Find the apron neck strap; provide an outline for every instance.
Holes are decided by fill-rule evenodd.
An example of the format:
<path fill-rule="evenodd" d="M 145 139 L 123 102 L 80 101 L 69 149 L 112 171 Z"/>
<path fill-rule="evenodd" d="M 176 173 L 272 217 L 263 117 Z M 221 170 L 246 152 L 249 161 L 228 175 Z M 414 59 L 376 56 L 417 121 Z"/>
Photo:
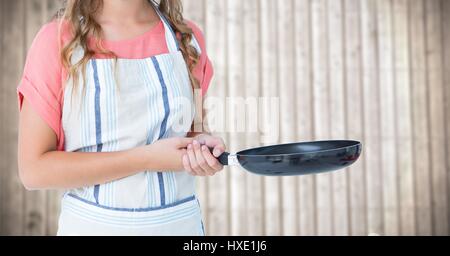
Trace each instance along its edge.
<path fill-rule="evenodd" d="M 148 0 L 162 21 L 164 25 L 165 31 L 165 36 L 168 49 L 170 53 L 177 52 L 180 50 L 179 44 L 175 33 L 168 20 L 165 16 L 159 9 L 158 4 L 152 0 Z"/>

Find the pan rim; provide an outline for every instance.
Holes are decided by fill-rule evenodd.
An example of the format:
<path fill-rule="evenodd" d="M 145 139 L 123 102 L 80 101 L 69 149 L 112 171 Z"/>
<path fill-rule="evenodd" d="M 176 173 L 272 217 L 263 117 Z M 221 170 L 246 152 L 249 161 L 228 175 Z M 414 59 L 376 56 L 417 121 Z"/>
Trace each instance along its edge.
<path fill-rule="evenodd" d="M 320 153 L 329 151 L 333 151 L 340 150 L 346 148 L 351 148 L 355 147 L 362 146 L 362 143 L 360 141 L 352 140 L 321 140 L 317 141 L 312 141 L 298 142 L 281 144 L 277 144 L 258 147 L 243 150 L 236 153 L 237 156 L 253 157 L 257 157 L 262 156 L 260 157 L 275 156 L 286 156 L 301 155 L 315 153 Z M 255 150 L 269 147 L 274 146 L 281 146 L 299 144 L 315 143 L 319 143 L 322 142 L 347 142 L 354 143 L 353 145 L 335 148 L 333 149 L 327 149 L 304 153 L 295 153 L 281 154 L 259 155 L 251 154 L 253 155 L 247 154 L 243 154 L 241 153 L 247 151 L 251 150 Z"/>

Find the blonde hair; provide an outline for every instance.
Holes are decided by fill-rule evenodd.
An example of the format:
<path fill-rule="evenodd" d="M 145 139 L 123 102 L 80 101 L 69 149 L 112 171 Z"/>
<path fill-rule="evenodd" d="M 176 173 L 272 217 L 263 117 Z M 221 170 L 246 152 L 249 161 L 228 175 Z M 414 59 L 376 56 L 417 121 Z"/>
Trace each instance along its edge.
<path fill-rule="evenodd" d="M 90 59 L 97 53 L 98 49 L 100 53 L 105 54 L 117 59 L 114 53 L 106 50 L 102 46 L 101 36 L 102 32 L 101 26 L 95 21 L 94 16 L 103 6 L 103 0 L 66 0 L 62 9 L 57 13 L 56 17 L 63 21 L 68 22 L 73 34 L 73 36 L 69 42 L 62 47 L 61 52 L 61 57 L 63 65 L 67 72 L 68 79 L 72 79 L 75 87 L 78 83 L 78 73 L 81 69 L 84 80 L 85 74 L 86 66 Z M 175 33 L 181 36 L 177 39 L 179 43 L 182 54 L 188 66 L 189 76 L 191 84 L 193 90 L 199 88 L 199 81 L 193 76 L 193 70 L 197 64 L 200 58 L 196 48 L 191 45 L 191 41 L 193 36 L 193 31 L 185 22 L 182 14 L 183 10 L 181 0 L 160 0 L 159 4 L 151 0 L 149 0 L 149 4 L 154 4 L 167 19 Z M 72 57 L 77 46 L 84 50 L 84 54 L 78 62 L 72 64 Z M 88 45 L 88 38 L 92 35 L 95 40 L 97 50 L 90 49 Z"/>

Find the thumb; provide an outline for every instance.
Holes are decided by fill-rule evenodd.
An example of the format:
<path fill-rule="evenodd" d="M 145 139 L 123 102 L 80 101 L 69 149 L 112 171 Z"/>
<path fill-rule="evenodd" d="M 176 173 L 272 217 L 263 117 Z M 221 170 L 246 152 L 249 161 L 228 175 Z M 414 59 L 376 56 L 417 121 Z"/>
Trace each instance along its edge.
<path fill-rule="evenodd" d="M 217 158 L 223 153 L 224 153 L 225 150 L 224 150 L 223 146 L 219 145 L 215 147 L 214 146 L 213 152 L 212 152 L 215 157 Z"/>

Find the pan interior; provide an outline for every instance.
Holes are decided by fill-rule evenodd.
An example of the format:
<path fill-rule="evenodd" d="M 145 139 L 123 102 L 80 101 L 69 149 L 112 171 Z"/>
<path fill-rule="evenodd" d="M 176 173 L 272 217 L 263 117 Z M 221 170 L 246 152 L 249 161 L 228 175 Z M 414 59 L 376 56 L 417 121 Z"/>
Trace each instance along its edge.
<path fill-rule="evenodd" d="M 339 149 L 358 145 L 360 142 L 348 140 L 334 140 L 332 141 L 323 141 L 305 142 L 285 144 L 261 147 L 245 150 L 238 152 L 239 155 L 252 156 L 265 156 L 282 155 L 299 154 L 326 151 Z"/>

